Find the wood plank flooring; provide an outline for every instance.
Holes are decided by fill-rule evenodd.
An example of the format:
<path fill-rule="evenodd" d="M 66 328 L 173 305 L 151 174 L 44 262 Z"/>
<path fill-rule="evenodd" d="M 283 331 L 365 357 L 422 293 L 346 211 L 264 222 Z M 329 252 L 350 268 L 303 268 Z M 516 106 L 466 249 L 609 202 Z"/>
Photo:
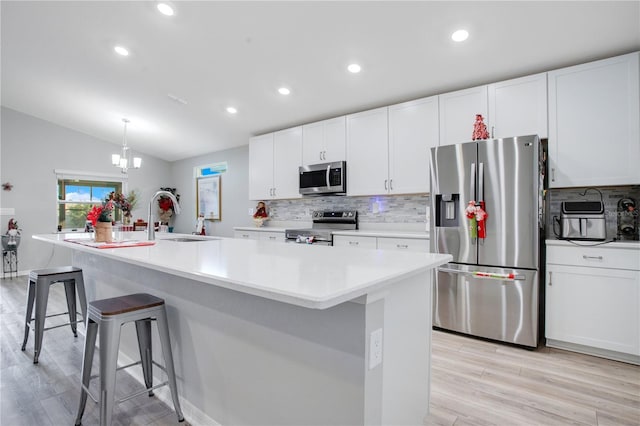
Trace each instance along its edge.
<path fill-rule="evenodd" d="M 550 348 L 542 348 L 532 351 L 447 333 L 435 331 L 433 337 L 431 399 L 430 415 L 425 419 L 425 425 L 503 425 L 507 426 L 552 425 L 640 425 L 640 367 L 628 364 Z M 82 352 L 82 335 L 75 339 L 67 326 L 45 332 L 40 363 L 33 366 L 33 332 L 24 353 L 20 349 L 23 335 L 26 277 L 0 280 L 0 426 L 73 425 L 77 409 Z M 115 407 L 113 425 L 176 425 L 177 420 L 172 408 L 143 394 Z M 53 285 L 47 311 L 54 313 L 66 311 L 63 285 Z M 123 372 L 119 372 L 117 382 L 118 395 L 124 395 L 139 387 L 139 383 Z M 98 424 L 98 412 L 96 404 L 89 400 L 83 420 L 84 425 Z"/>

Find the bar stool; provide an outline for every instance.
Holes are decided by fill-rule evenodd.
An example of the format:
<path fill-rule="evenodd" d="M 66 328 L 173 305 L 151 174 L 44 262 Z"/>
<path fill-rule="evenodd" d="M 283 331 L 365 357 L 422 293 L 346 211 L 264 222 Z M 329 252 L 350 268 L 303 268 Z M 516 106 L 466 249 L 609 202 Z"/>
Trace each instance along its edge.
<path fill-rule="evenodd" d="M 82 269 L 71 266 L 65 266 L 48 269 L 32 270 L 29 275 L 24 339 L 20 350 L 24 351 L 28 340 L 31 320 L 35 322 L 35 329 L 34 358 L 33 363 L 37 365 L 39 356 L 41 351 L 44 331 L 66 325 L 70 325 L 75 337 L 77 337 L 77 323 L 82 321 L 78 321 L 76 307 L 76 289 L 78 293 L 83 320 L 87 317 L 87 311 L 85 290 Z M 64 282 L 68 312 L 57 314 L 46 315 L 50 285 L 58 282 Z M 67 314 L 68 313 L 70 322 L 59 325 L 45 328 L 45 318 Z M 32 318 L 34 301 L 35 303 L 35 317 Z"/>
<path fill-rule="evenodd" d="M 179 402 L 164 299 L 145 293 L 138 293 L 108 299 L 96 300 L 89 303 L 89 308 L 82 371 L 82 387 L 79 407 L 75 425 L 80 425 L 87 401 L 87 395 L 100 404 L 100 426 L 111 425 L 114 402 L 120 403 L 146 392 L 152 397 L 154 389 L 166 385 L 170 388 L 174 406 L 179 422 L 185 421 Z M 118 352 L 121 326 L 126 323 L 135 321 L 141 361 L 117 368 Z M 146 389 L 134 393 L 116 401 L 114 393 L 117 370 L 131 367 L 141 363 Z M 100 394 L 99 401 L 89 391 L 90 380 L 99 376 L 90 376 L 95 347 L 96 337 L 99 331 L 100 337 L 99 351 L 100 369 Z M 153 320 L 157 320 L 157 326 L 165 362 L 165 367 L 152 360 L 151 333 L 151 324 Z M 153 387 L 152 363 L 167 374 L 167 381 Z"/>

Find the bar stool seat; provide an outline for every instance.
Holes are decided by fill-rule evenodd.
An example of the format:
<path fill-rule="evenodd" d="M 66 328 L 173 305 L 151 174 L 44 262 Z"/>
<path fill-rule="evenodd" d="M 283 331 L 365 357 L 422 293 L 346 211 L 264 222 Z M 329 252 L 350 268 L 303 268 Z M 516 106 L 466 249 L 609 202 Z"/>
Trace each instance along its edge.
<path fill-rule="evenodd" d="M 63 266 L 54 268 L 35 270 L 29 272 L 24 338 L 21 350 L 25 350 L 29 334 L 30 324 L 33 320 L 35 324 L 34 330 L 35 334 L 34 353 L 33 363 L 37 364 L 41 350 L 44 331 L 70 324 L 74 336 L 77 337 L 77 322 L 83 322 L 87 315 L 86 297 L 82 269 L 71 266 Z M 50 285 L 63 281 L 65 287 L 66 299 L 68 311 L 64 313 L 46 315 Z M 51 327 L 44 328 L 45 318 L 69 314 L 69 322 Z M 76 306 L 76 290 L 78 294 L 82 315 L 82 320 L 78 320 Z M 34 303 L 35 301 L 35 317 L 32 318 Z"/>
<path fill-rule="evenodd" d="M 113 298 L 91 301 L 89 305 L 82 371 L 82 387 L 79 407 L 75 425 L 80 426 L 88 396 L 100 404 L 100 426 L 110 425 L 114 404 L 123 402 L 129 399 L 147 392 L 151 397 L 155 388 L 168 385 L 170 389 L 175 410 L 179 423 L 184 421 L 178 397 L 176 379 L 171 348 L 165 304 L 163 299 L 144 293 L 138 293 Z M 141 363 L 146 388 L 116 401 L 115 394 L 116 371 L 134 366 Z M 135 322 L 137 337 L 141 360 L 122 367 L 117 366 L 121 326 L 129 322 Z M 100 393 L 99 400 L 89 392 L 90 380 L 99 376 L 91 376 L 91 371 L 97 334 L 100 335 L 99 353 L 100 367 Z M 164 367 L 153 360 L 151 341 L 151 323 L 156 321 L 165 363 Z M 153 364 L 166 373 L 167 381 L 153 386 Z"/>

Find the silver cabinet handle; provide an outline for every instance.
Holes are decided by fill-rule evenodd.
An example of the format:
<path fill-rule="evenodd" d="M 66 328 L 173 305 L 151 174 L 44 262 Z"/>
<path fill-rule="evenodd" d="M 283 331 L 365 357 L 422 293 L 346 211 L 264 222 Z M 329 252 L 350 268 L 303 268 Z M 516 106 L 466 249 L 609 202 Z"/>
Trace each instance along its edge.
<path fill-rule="evenodd" d="M 551 171 L 551 178 L 552 182 L 555 182 L 555 168 L 552 168 Z"/>
<path fill-rule="evenodd" d="M 319 159 L 322 160 L 323 159 L 322 156 L 322 151 L 320 151 L 319 154 Z"/>
<path fill-rule="evenodd" d="M 396 247 L 400 249 L 407 249 L 408 247 L 408 245 L 406 244 L 397 244 Z"/>
<path fill-rule="evenodd" d="M 247 234 L 242 234 L 242 236 L 241 234 L 242 238 L 249 238 L 249 235 Z"/>
<path fill-rule="evenodd" d="M 393 179 L 390 179 L 389 182 L 389 189 L 392 190 L 393 190 L 393 184 L 392 186 Z"/>
<path fill-rule="evenodd" d="M 277 238 L 273 236 L 271 236 L 267 237 L 271 240 L 275 240 Z"/>
<path fill-rule="evenodd" d="M 495 126 L 492 126 L 491 129 L 491 137 L 493 140 L 494 136 L 494 132 Z"/>
<path fill-rule="evenodd" d="M 551 286 L 553 285 L 552 282 L 552 272 L 549 272 L 549 284 L 547 285 Z"/>
<path fill-rule="evenodd" d="M 349 241 L 349 243 L 348 241 L 349 245 L 357 245 L 360 243 L 357 241 Z"/>
<path fill-rule="evenodd" d="M 588 259 L 603 260 L 603 256 L 593 256 L 583 255 L 583 259 Z"/>
<path fill-rule="evenodd" d="M 388 190 L 388 186 L 387 184 L 388 180 L 386 178 L 384 181 L 384 189 L 387 190 Z"/>

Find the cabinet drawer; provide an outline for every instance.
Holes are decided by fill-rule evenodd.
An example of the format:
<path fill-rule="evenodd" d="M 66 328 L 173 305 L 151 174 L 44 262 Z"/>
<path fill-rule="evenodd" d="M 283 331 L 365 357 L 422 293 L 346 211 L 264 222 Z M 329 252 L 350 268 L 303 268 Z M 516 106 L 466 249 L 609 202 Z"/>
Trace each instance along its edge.
<path fill-rule="evenodd" d="M 262 231 L 258 231 L 260 240 L 275 242 L 284 242 L 284 232 Z"/>
<path fill-rule="evenodd" d="M 235 231 L 234 234 L 234 238 L 245 239 L 259 240 L 260 238 L 260 232 L 258 231 Z"/>
<path fill-rule="evenodd" d="M 571 247 L 547 246 L 547 264 L 554 264 L 592 267 L 622 269 L 640 271 L 640 250 L 615 247 Z"/>
<path fill-rule="evenodd" d="M 349 247 L 360 248 L 375 249 L 377 248 L 376 239 L 375 237 L 353 236 L 334 236 L 333 245 L 336 246 Z"/>
<path fill-rule="evenodd" d="M 377 248 L 385 250 L 402 250 L 406 251 L 429 252 L 429 240 L 423 239 L 390 238 L 382 237 L 377 237 Z"/>

